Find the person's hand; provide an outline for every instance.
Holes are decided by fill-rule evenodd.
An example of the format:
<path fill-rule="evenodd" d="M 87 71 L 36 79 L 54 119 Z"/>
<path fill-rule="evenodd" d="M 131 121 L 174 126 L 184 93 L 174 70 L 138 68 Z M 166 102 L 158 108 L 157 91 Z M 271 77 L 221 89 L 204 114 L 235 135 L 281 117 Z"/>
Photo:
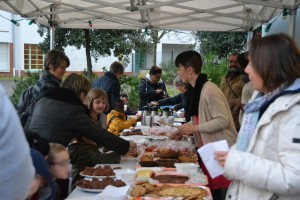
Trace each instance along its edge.
<path fill-rule="evenodd" d="M 150 101 L 150 106 L 158 106 L 159 104 L 159 102 L 157 101 L 152 101 L 151 103 Z"/>
<path fill-rule="evenodd" d="M 137 144 L 135 142 L 131 141 L 130 140 L 130 145 L 129 150 L 136 149 L 137 148 Z"/>
<path fill-rule="evenodd" d="M 238 99 L 231 99 L 227 101 L 228 105 L 230 109 L 231 110 L 235 109 L 233 108 L 239 107 L 241 103 L 241 99 L 237 98 Z"/>
<path fill-rule="evenodd" d="M 229 151 L 216 151 L 215 154 L 215 159 L 220 165 L 224 167 L 225 162 L 227 158 L 228 152 Z"/>
<path fill-rule="evenodd" d="M 182 111 L 179 115 L 180 118 L 184 118 L 185 113 L 183 112 Z"/>
<path fill-rule="evenodd" d="M 123 101 L 124 105 L 127 105 L 128 103 L 128 98 L 124 97 L 119 98 Z"/>
<path fill-rule="evenodd" d="M 158 94 L 162 93 L 164 91 L 161 89 L 157 89 L 156 92 Z"/>
<path fill-rule="evenodd" d="M 136 143 L 132 141 L 130 141 L 130 146 L 128 151 L 126 155 L 125 156 L 137 157 L 138 154 L 137 147 Z"/>
<path fill-rule="evenodd" d="M 128 153 L 124 155 L 126 156 L 131 157 L 137 157 L 138 155 L 137 149 L 133 150 L 131 150 L 127 152 Z"/>
<path fill-rule="evenodd" d="M 195 132 L 199 131 L 199 129 L 198 125 L 192 125 L 187 123 L 185 124 L 184 124 L 178 127 L 178 132 L 179 132 L 183 135 L 190 135 Z"/>
<path fill-rule="evenodd" d="M 178 132 L 176 133 L 171 135 L 169 138 L 174 140 L 178 140 L 178 141 L 182 139 L 184 137 L 179 133 Z"/>
<path fill-rule="evenodd" d="M 142 116 L 140 115 L 136 115 L 137 118 L 136 119 L 137 121 L 141 121 Z"/>

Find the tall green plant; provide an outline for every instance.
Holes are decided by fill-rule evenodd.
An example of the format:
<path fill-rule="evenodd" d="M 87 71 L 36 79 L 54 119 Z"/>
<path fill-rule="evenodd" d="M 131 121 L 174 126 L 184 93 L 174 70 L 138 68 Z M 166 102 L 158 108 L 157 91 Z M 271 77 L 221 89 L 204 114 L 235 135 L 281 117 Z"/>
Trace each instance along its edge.
<path fill-rule="evenodd" d="M 15 85 L 13 88 L 13 93 L 10 99 L 14 106 L 17 107 L 21 93 L 31 86 L 36 84 L 39 79 L 39 72 L 35 72 L 31 73 L 32 72 L 27 72 L 26 75 L 27 78 L 25 80 L 22 76 L 20 80 L 13 80 L 15 81 Z"/>
<path fill-rule="evenodd" d="M 207 54 L 209 55 L 204 56 L 203 61 L 202 73 L 208 74 L 207 75 L 209 80 L 216 84 L 218 86 L 219 86 L 222 78 L 226 72 L 227 70 L 227 59 L 225 58 L 219 58 L 216 56 L 212 54 Z"/>
<path fill-rule="evenodd" d="M 162 72 L 163 70 L 162 76 L 162 80 L 167 84 L 173 84 L 173 81 L 177 74 L 176 69 L 174 65 L 174 61 L 175 60 L 171 59 L 170 60 L 162 62 L 161 64 Z"/>
<path fill-rule="evenodd" d="M 140 81 L 137 76 L 130 76 L 122 75 L 120 78 L 121 89 L 121 93 L 124 93 L 128 95 L 128 102 L 129 106 L 133 111 L 137 111 L 138 110 L 139 102 L 138 88 Z"/>

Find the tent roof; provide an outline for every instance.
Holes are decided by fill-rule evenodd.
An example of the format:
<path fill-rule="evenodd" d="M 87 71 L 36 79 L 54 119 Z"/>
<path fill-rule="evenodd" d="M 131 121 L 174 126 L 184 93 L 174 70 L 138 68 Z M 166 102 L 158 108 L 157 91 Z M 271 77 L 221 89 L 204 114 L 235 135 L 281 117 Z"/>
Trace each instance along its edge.
<path fill-rule="evenodd" d="M 45 25 L 49 25 L 49 21 L 54 22 L 58 26 L 62 28 L 90 28 L 88 22 L 91 21 L 93 28 L 100 29 L 141 29 L 148 28 L 155 29 L 201 31 L 239 31 L 252 30 L 267 22 L 281 12 L 283 8 L 294 9 L 300 5 L 299 0 L 238 0 L 234 1 L 230 0 L 0 0 L 0 9 L 17 14 L 29 19 L 33 19 Z"/>

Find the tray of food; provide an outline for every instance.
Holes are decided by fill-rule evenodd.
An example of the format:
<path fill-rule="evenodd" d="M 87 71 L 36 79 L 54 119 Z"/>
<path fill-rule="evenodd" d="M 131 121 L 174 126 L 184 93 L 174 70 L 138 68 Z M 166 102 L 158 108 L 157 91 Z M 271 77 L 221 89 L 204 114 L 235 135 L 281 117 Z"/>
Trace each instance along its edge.
<path fill-rule="evenodd" d="M 136 200 L 142 197 L 144 199 L 162 199 L 167 200 L 165 199 L 180 200 L 198 200 L 211 199 L 211 196 L 209 188 L 201 186 L 178 185 L 162 184 L 156 185 L 158 184 L 152 184 L 148 182 L 139 182 L 141 183 L 137 183 L 131 187 L 128 191 L 128 199 L 136 199 Z"/>
<path fill-rule="evenodd" d="M 128 129 L 124 130 L 121 134 L 123 136 L 131 136 L 136 135 L 143 136 L 143 131 L 142 133 L 141 129 Z"/>
<path fill-rule="evenodd" d="M 103 166 L 91 167 L 87 167 L 82 171 L 80 173 L 81 176 L 91 178 L 96 178 L 115 177 L 115 174 L 111 166 L 107 165 Z"/>
<path fill-rule="evenodd" d="M 105 188 L 106 186 L 111 185 L 117 187 L 122 187 L 126 185 L 122 180 L 115 179 L 110 177 L 105 177 L 107 178 L 99 179 L 95 178 L 91 179 L 82 179 L 76 182 L 76 187 L 84 191 L 89 192 L 93 192 L 97 193 L 102 192 Z"/>

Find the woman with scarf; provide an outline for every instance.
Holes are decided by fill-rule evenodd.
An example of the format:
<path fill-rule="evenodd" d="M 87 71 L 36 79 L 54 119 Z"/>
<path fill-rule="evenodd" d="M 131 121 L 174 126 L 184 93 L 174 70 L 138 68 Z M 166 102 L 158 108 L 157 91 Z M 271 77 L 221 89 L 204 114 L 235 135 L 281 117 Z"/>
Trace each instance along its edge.
<path fill-rule="evenodd" d="M 217 151 L 215 159 L 224 166 L 225 176 L 232 180 L 232 182 L 228 190 L 227 199 L 239 200 L 252 199 L 269 200 L 269 199 L 292 200 L 299 199 L 300 191 L 299 184 L 300 186 L 300 137 L 299 133 L 300 127 L 300 52 L 292 38 L 284 34 L 276 34 L 257 39 L 252 40 L 250 44 L 249 57 L 249 63 L 245 70 L 256 92 L 252 95 L 252 101 L 244 107 L 244 115 L 243 122 L 238 137 L 236 145 L 231 148 L 229 152 L 225 152 Z"/>
<path fill-rule="evenodd" d="M 201 74 L 202 60 L 201 55 L 195 51 L 187 51 L 181 53 L 176 57 L 175 64 L 177 68 L 177 73 L 184 83 L 189 83 L 193 88 L 190 99 L 190 103 L 187 111 L 189 115 L 192 118 L 190 122 L 178 127 L 178 133 L 186 135 L 192 135 L 198 148 L 208 143 L 222 140 L 226 140 L 229 146 L 233 145 L 236 141 L 236 137 L 237 135 L 231 113 L 226 100 L 221 90 L 213 83 L 207 80 L 206 74 Z M 224 176 L 219 176 L 213 179 L 210 176 L 201 160 L 200 164 L 203 171 L 208 178 L 209 184 L 214 200 L 225 199 L 226 191 L 230 183 Z"/>

